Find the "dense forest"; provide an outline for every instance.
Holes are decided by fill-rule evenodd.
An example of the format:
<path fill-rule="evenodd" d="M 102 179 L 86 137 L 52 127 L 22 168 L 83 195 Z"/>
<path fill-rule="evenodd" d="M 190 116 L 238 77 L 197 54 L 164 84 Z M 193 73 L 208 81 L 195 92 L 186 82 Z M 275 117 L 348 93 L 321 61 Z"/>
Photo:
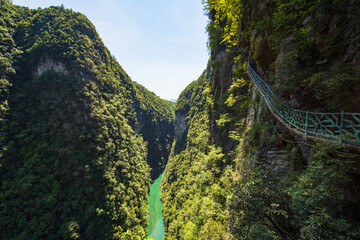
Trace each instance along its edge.
<path fill-rule="evenodd" d="M 9 0 L 0 0 L 0 7 L 0 174 L 0 239 L 119 239 L 122 233 L 129 230 L 145 235 L 147 227 L 147 204 L 148 190 L 151 180 L 150 173 L 155 177 L 165 168 L 174 134 L 174 105 L 168 101 L 163 100 L 137 83 L 133 82 L 104 45 L 91 22 L 83 15 L 61 7 L 34 10 L 13 5 Z"/>
<path fill-rule="evenodd" d="M 248 62 L 276 95 L 292 109 L 316 112 L 343 112 L 358 113 L 360 109 L 360 2 L 353 0 L 201 0 L 207 17 L 208 46 L 210 57 L 206 68 L 198 79 L 184 89 L 175 104 L 160 98 L 130 78 L 104 45 L 93 24 L 82 14 L 60 7 L 31 9 L 14 5 L 10 0 L 0 0 L 0 239 L 145 239 L 148 219 L 147 202 L 150 183 L 165 170 L 161 185 L 162 210 L 165 228 L 165 239 L 265 239 L 295 240 L 300 239 L 360 239 L 360 148 L 323 140 L 305 139 L 291 131 L 276 118 L 248 75 Z"/>
<path fill-rule="evenodd" d="M 162 195 L 165 239 L 360 239 L 359 219 L 360 191 L 358 182 L 360 177 L 359 165 L 360 155 L 359 150 L 331 142 L 307 140 L 289 131 L 273 115 L 247 75 L 247 63 L 248 59 L 258 74 L 271 86 L 272 91 L 292 108 L 320 112 L 359 112 L 360 60 L 360 2 L 349 0 L 342 1 L 314 0 L 259 1 L 247 0 L 204 0 L 203 4 L 209 19 L 207 29 L 209 37 L 208 46 L 211 55 L 208 66 L 203 75 L 184 90 L 178 100 L 175 111 L 176 117 L 176 138 L 164 176 Z"/>

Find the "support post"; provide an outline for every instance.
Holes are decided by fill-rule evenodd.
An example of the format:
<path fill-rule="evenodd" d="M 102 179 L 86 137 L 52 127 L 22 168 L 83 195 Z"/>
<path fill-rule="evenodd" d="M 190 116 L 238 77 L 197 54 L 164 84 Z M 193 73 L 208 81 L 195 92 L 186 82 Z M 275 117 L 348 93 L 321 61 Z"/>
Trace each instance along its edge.
<path fill-rule="evenodd" d="M 309 111 L 306 111 L 306 115 L 305 126 L 305 136 L 307 136 L 308 124 L 308 119 Z"/>
<path fill-rule="evenodd" d="M 343 125 L 343 121 L 344 111 L 342 111 L 341 114 L 340 126 L 339 133 L 339 145 L 342 141 L 342 135 Z"/>

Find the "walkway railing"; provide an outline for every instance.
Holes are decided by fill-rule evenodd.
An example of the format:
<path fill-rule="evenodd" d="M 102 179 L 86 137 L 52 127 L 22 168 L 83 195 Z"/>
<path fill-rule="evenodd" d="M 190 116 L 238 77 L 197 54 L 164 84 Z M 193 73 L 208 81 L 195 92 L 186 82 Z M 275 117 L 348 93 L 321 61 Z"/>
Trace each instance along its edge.
<path fill-rule="evenodd" d="M 287 123 L 289 128 L 298 130 L 296 132 L 306 137 L 315 137 L 338 141 L 340 143 L 360 144 L 360 113 L 349 113 L 345 112 L 337 113 L 319 113 L 299 110 L 288 107 L 288 105 L 277 98 L 267 84 L 261 79 L 248 62 L 248 73 L 252 81 L 254 82 L 256 87 L 260 92 L 273 114 L 277 115 L 277 118 L 283 122 Z"/>

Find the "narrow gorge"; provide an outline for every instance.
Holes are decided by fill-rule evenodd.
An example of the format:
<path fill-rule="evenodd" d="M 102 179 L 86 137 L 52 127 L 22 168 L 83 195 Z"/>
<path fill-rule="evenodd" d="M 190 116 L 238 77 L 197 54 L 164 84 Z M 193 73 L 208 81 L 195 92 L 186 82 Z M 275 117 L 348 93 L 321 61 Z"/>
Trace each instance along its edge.
<path fill-rule="evenodd" d="M 360 40 L 360 2 L 352 0 L 258 0 L 202 0 L 207 20 L 209 60 L 202 74 L 183 90 L 175 103 L 162 99 L 131 79 L 103 43 L 94 26 L 83 14 L 61 7 L 31 9 L 15 5 L 9 0 L 0 0 L 0 239 L 146 239 L 165 240 L 281 239 L 286 240 L 309 239 L 360 239 Z"/>

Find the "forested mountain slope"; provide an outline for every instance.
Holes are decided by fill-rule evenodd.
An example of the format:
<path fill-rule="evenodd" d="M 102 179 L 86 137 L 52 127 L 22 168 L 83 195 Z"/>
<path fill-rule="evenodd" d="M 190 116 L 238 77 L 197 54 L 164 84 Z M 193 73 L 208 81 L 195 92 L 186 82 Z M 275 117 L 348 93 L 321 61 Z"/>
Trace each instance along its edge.
<path fill-rule="evenodd" d="M 160 172 L 166 162 L 174 132 L 174 119 L 173 106 L 170 102 L 161 99 L 138 84 L 134 83 L 112 56 L 99 37 L 94 27 L 84 15 L 59 7 L 33 10 L 12 5 L 9 0 L 0 0 L 0 7 L 0 160 L 0 239 L 118 239 L 120 234 L 128 229 L 144 233 L 147 226 L 147 206 L 148 188 L 151 182 L 149 165 L 154 168 L 154 175 Z"/>
<path fill-rule="evenodd" d="M 246 63 L 249 59 L 257 72 L 269 85 L 274 93 L 292 108 L 317 112 L 359 112 L 360 60 L 360 5 L 359 1 L 293 0 L 280 1 L 208 0 L 203 2 L 209 18 L 208 31 L 211 56 L 206 74 L 187 88 L 178 99 L 176 110 L 176 140 L 164 175 L 162 197 L 166 239 L 360 239 L 359 220 L 360 193 L 359 182 L 360 172 L 359 168 L 360 154 L 358 150 L 327 142 L 306 140 L 290 132 L 274 118 L 247 75 Z"/>
<path fill-rule="evenodd" d="M 154 180 L 163 172 L 167 163 L 175 133 L 175 124 L 174 126 L 175 117 L 174 113 L 175 105 L 169 101 L 161 99 L 153 93 L 149 91 L 141 85 L 133 82 L 135 92 L 134 95 L 135 96 L 133 106 L 137 114 L 137 123 L 135 127 L 137 133 L 140 133 L 148 144 L 147 145 L 148 152 L 147 161 L 152 170 L 151 171 L 151 178 Z"/>

